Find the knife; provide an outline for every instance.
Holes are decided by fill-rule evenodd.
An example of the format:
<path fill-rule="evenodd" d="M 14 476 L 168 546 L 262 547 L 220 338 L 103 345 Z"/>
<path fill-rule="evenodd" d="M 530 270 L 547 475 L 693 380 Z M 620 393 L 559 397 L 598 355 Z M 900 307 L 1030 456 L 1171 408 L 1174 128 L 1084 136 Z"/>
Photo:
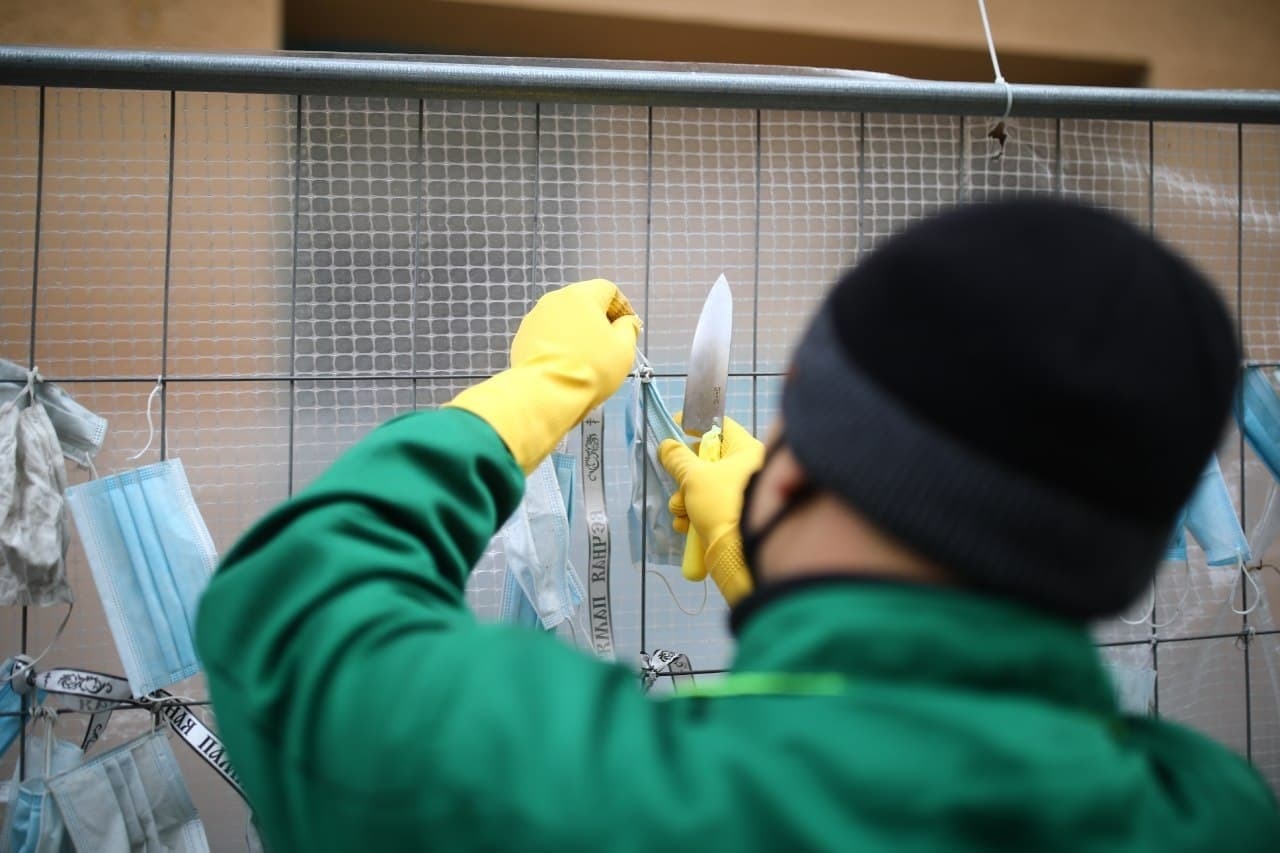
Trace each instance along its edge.
<path fill-rule="evenodd" d="M 694 334 L 690 354 L 681 425 L 685 433 L 700 438 L 699 459 L 715 461 L 721 456 L 721 438 L 726 401 L 733 319 L 732 294 L 725 276 L 721 273 L 705 299 Z M 690 581 L 702 581 L 706 575 L 703 545 L 691 525 L 688 534 L 682 566 L 682 575 Z"/>

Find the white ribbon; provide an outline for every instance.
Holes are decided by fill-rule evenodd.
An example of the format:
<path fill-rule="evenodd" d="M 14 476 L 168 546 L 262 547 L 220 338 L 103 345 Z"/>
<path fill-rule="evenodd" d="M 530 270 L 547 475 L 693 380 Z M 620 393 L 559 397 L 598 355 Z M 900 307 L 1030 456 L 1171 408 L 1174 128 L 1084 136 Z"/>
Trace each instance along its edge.
<path fill-rule="evenodd" d="M 75 698 L 79 703 L 73 710 L 92 713 L 83 748 L 87 750 L 100 736 L 112 711 L 124 702 L 145 708 L 168 723 L 173 731 L 220 776 L 244 798 L 244 791 L 228 761 L 223 744 L 215 734 L 173 694 L 161 689 L 142 697 L 133 697 L 128 682 L 124 677 L 77 669 L 57 668 L 36 673 L 34 685 L 49 694 Z"/>
<path fill-rule="evenodd" d="M 610 553 L 611 543 L 605 493 L 604 460 L 604 409 L 602 405 L 588 415 L 581 425 L 582 467 L 584 481 L 583 498 L 586 513 L 589 545 L 587 595 L 591 646 L 597 656 L 612 660 L 615 656 L 609 584 Z"/>

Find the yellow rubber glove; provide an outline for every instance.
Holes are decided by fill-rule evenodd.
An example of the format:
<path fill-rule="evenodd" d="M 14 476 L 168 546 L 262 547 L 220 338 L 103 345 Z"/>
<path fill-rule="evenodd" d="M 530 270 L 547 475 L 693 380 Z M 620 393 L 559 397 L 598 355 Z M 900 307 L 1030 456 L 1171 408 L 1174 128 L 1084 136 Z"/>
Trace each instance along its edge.
<path fill-rule="evenodd" d="M 617 391 L 632 366 L 641 323 L 627 300 L 613 283 L 601 278 L 565 286 L 544 295 L 524 318 L 511 344 L 511 368 L 460 393 L 448 405 L 475 413 L 494 428 L 527 475 L 532 472 L 568 432 L 590 412 Z"/>
<path fill-rule="evenodd" d="M 763 465 L 764 446 L 738 423 L 726 417 L 724 421 L 720 458 L 714 461 L 700 459 L 693 449 L 676 440 L 666 440 L 659 446 L 659 461 L 679 485 L 668 504 L 677 532 L 688 532 L 690 523 L 705 546 L 705 566 L 727 602 L 732 606 L 751 591 L 752 583 L 743 556 L 738 520 L 743 510 L 743 494 L 749 477 Z"/>

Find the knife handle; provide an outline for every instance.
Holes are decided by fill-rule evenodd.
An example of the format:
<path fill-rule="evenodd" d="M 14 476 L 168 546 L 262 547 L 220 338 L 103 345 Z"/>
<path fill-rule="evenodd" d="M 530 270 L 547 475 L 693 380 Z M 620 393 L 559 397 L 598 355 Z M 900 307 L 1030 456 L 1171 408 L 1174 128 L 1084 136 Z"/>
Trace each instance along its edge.
<path fill-rule="evenodd" d="M 703 544 L 695 529 L 690 524 L 682 564 L 682 575 L 687 581 L 700 582 L 705 579 L 707 572 L 705 565 L 705 554 Z M 722 453 L 722 433 L 719 427 L 714 427 L 703 435 L 700 442 L 698 456 L 702 461 L 719 461 Z"/>

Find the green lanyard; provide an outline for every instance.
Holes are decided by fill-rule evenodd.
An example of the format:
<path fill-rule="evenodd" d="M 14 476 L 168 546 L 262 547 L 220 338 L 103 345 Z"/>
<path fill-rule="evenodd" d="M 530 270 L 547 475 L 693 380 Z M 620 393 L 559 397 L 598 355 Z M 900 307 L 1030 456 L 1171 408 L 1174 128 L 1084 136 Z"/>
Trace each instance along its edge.
<path fill-rule="evenodd" d="M 706 685 L 694 685 L 663 697 L 664 700 L 747 697 L 755 696 L 830 697 L 848 693 L 852 686 L 850 680 L 841 675 L 833 673 L 789 673 L 745 672 L 728 674 L 721 679 Z M 1124 738 L 1130 731 L 1129 721 L 1122 715 L 1102 715 L 1088 712 L 1089 717 L 1107 729 L 1113 738 Z"/>
<path fill-rule="evenodd" d="M 850 687 L 848 680 L 841 675 L 830 673 L 754 673 L 747 672 L 729 674 L 721 679 L 706 685 L 695 685 L 665 697 L 669 699 L 698 698 L 725 698 L 751 696 L 834 696 L 846 693 Z"/>

